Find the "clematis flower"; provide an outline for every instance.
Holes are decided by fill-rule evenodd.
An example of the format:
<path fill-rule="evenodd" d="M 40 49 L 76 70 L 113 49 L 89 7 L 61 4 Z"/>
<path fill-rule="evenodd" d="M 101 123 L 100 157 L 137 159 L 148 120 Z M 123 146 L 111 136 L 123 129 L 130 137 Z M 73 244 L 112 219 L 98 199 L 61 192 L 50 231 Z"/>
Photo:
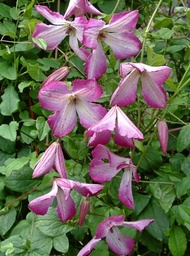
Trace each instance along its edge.
<path fill-rule="evenodd" d="M 60 13 L 51 11 L 48 7 L 45 6 L 35 5 L 36 10 L 49 21 L 54 25 L 47 25 L 43 23 L 37 24 L 33 33 L 32 37 L 34 38 L 43 39 L 47 44 L 47 50 L 54 50 L 68 34 L 69 36 L 69 44 L 72 49 L 78 56 L 80 58 L 84 61 L 86 60 L 89 54 L 89 53 L 86 49 L 82 48 L 79 47 L 78 42 L 82 42 L 84 26 L 86 25 L 88 21 L 85 17 L 76 17 L 74 21 L 66 21 L 64 17 Z M 39 44 L 35 46 L 39 47 Z"/>
<path fill-rule="evenodd" d="M 161 121 L 159 121 L 158 124 L 158 136 L 161 148 L 164 154 L 166 155 L 167 151 L 168 143 L 168 128 L 167 123 L 163 120 Z"/>
<path fill-rule="evenodd" d="M 73 82 L 72 90 L 69 90 L 66 84 L 62 82 L 51 82 L 42 87 L 40 91 L 38 96 L 41 106 L 46 109 L 56 112 L 48 117 L 48 123 L 52 130 L 54 136 L 60 138 L 71 132 L 74 127 L 77 123 L 77 117 L 76 112 L 77 112 L 81 123 L 83 127 L 88 128 L 101 119 L 105 115 L 107 111 L 99 104 L 93 103 L 91 102 L 99 99 L 102 94 L 102 89 L 98 83 L 94 79 L 88 80 L 78 79 Z"/>
<path fill-rule="evenodd" d="M 102 119 L 93 125 L 87 130 L 86 135 L 92 137 L 89 141 L 88 145 L 91 146 L 95 146 L 98 144 L 104 144 L 108 143 L 111 137 L 111 131 L 115 131 L 114 139 L 115 143 L 123 147 L 134 147 L 134 139 L 138 140 L 142 140 L 143 139 L 143 135 L 141 132 L 132 122 L 118 106 L 113 106 L 108 112 Z"/>
<path fill-rule="evenodd" d="M 65 66 L 63 67 L 62 67 L 56 70 L 43 81 L 42 86 L 52 81 L 61 81 L 61 80 L 66 78 L 69 74 L 70 70 L 69 71 L 69 67 Z"/>
<path fill-rule="evenodd" d="M 166 108 L 166 92 L 164 91 L 163 84 L 168 78 L 170 76 L 171 70 L 169 67 L 164 66 L 156 67 L 152 67 L 142 63 L 132 63 L 122 63 L 120 66 L 120 73 L 122 78 L 118 87 L 112 96 L 110 103 L 112 106 L 116 104 L 119 106 L 126 106 L 134 102 L 136 98 L 136 95 L 139 78 L 141 77 L 142 87 L 142 94 L 144 99 L 150 107 L 159 108 Z"/>
<path fill-rule="evenodd" d="M 65 19 L 73 15 L 78 16 L 84 15 L 82 14 L 86 13 L 98 15 L 101 15 L 101 12 L 97 9 L 87 0 L 70 0 L 68 7 L 64 15 Z"/>
<path fill-rule="evenodd" d="M 141 231 L 154 221 L 153 219 L 148 219 L 131 222 L 124 221 L 124 216 L 122 215 L 120 216 L 113 216 L 108 218 L 99 224 L 96 231 L 95 235 L 89 243 L 85 245 L 82 249 L 77 255 L 78 256 L 85 256 L 89 254 L 100 240 L 105 237 L 109 248 L 117 255 L 127 256 L 128 255 L 133 251 L 135 245 L 135 241 L 133 238 L 127 237 L 122 235 L 118 227 L 132 227 L 138 230 L 139 231 Z"/>
<path fill-rule="evenodd" d="M 70 219 L 74 216 L 76 212 L 76 208 L 74 200 L 71 198 L 70 193 L 72 189 L 76 191 L 81 194 L 81 195 L 86 197 L 90 197 L 97 194 L 98 193 L 103 189 L 103 185 L 93 184 L 87 184 L 70 180 L 62 178 L 55 178 L 53 184 L 51 191 L 45 195 L 44 195 L 33 200 L 29 203 L 29 208 L 35 213 L 39 215 L 44 215 L 47 213 L 48 209 L 51 205 L 52 204 L 55 197 L 57 198 L 57 209 L 56 209 L 58 216 L 62 222 L 64 222 Z"/>
<path fill-rule="evenodd" d="M 36 164 L 34 168 L 33 177 L 34 178 L 35 178 L 48 173 L 53 169 L 59 173 L 62 178 L 66 178 L 67 177 L 65 164 L 64 157 L 61 146 L 58 142 L 53 142 L 46 150 L 43 155 L 40 159 Z"/>
<path fill-rule="evenodd" d="M 106 59 L 101 42 L 102 41 L 111 47 L 112 50 L 116 59 L 122 59 L 129 58 L 136 55 L 140 51 L 141 47 L 141 43 L 134 33 L 130 31 L 135 29 L 138 18 L 138 11 L 134 10 L 135 11 L 127 11 L 113 15 L 108 25 L 103 20 L 90 19 L 84 30 L 83 43 L 85 46 L 90 48 L 93 50 L 91 55 L 88 57 L 85 68 L 88 78 L 94 78 L 99 79 L 105 72 L 107 67 L 106 64 Z"/>
<path fill-rule="evenodd" d="M 92 152 L 93 159 L 92 160 L 89 167 L 89 174 L 94 181 L 100 183 L 104 183 L 111 180 L 117 173 L 123 169 L 124 169 L 124 171 L 119 190 L 119 198 L 122 203 L 129 208 L 132 209 L 134 208 L 134 204 L 132 192 L 132 175 L 133 175 L 136 182 L 139 182 L 139 177 L 137 173 L 136 168 L 133 164 L 131 160 L 132 159 L 121 157 L 111 152 L 104 146 L 100 144 L 95 147 L 95 148 Z M 103 161 L 106 160 L 106 162 Z"/>

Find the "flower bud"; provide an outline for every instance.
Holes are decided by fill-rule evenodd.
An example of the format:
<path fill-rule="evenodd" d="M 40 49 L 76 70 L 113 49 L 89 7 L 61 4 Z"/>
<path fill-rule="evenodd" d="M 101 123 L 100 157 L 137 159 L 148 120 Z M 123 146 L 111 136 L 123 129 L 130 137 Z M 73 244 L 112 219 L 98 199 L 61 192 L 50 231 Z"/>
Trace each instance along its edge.
<path fill-rule="evenodd" d="M 164 121 L 159 121 L 158 124 L 158 136 L 161 148 L 164 154 L 166 155 L 167 151 L 168 143 L 168 127 L 166 122 Z"/>
<path fill-rule="evenodd" d="M 85 199 L 81 204 L 80 207 L 79 223 L 79 226 L 82 226 L 83 222 L 84 222 L 85 218 L 88 213 L 90 209 L 90 203 L 89 201 Z"/>
<path fill-rule="evenodd" d="M 65 66 L 63 67 L 62 67 L 55 71 L 50 75 L 43 81 L 42 86 L 43 86 L 48 83 L 52 81 L 59 81 L 64 79 L 68 76 L 69 72 L 70 72 L 69 67 Z"/>

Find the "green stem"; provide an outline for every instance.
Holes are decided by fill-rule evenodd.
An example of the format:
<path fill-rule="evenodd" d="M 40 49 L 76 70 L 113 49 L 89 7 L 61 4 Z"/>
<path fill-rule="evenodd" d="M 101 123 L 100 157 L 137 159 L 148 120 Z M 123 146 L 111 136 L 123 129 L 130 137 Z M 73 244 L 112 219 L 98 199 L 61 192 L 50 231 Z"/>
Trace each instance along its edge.
<path fill-rule="evenodd" d="M 142 45 L 141 56 L 140 62 L 143 62 L 143 60 L 145 48 L 147 36 L 148 32 L 149 33 L 151 26 L 153 20 L 163 0 L 160 0 L 153 13 L 146 28 L 143 41 Z"/>
<path fill-rule="evenodd" d="M 118 0 L 111 14 L 114 14 L 118 7 L 120 3 L 120 0 Z"/>

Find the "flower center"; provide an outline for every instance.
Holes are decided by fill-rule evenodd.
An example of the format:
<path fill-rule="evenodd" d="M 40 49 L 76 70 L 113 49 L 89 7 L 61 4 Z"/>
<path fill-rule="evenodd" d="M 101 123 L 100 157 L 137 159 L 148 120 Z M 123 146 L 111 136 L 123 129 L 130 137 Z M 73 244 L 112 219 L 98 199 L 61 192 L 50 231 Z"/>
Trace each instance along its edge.
<path fill-rule="evenodd" d="M 71 103 L 72 102 L 74 104 L 76 104 L 77 100 L 76 95 L 70 95 L 69 99 Z"/>

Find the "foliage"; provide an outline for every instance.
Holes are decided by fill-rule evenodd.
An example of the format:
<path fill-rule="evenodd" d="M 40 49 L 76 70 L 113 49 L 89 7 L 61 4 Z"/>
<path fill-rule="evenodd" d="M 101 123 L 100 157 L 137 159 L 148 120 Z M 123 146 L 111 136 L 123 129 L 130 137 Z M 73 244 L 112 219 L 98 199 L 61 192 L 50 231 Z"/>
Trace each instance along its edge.
<path fill-rule="evenodd" d="M 36 42 L 42 49 L 36 48 L 31 40 L 35 25 L 45 20 L 34 8 L 35 4 L 46 5 L 56 12 L 59 1 L 23 0 L 12 1 L 2 0 L 0 4 L 0 72 L 1 90 L 0 115 L 0 256 L 23 255 L 33 256 L 44 255 L 76 255 L 79 251 L 94 235 L 98 224 L 108 217 L 115 215 L 125 215 L 127 220 L 155 219 L 153 223 L 140 233 L 133 229 L 121 229 L 122 234 L 135 238 L 137 242 L 132 255 L 161 255 L 186 256 L 190 254 L 190 158 L 189 154 L 190 146 L 190 127 L 189 123 L 190 99 L 190 10 L 188 1 L 160 0 L 159 2 L 150 0 L 128 1 L 90 0 L 103 14 L 104 21 L 109 21 L 114 12 L 121 12 L 125 10 L 135 9 L 139 10 L 140 16 L 135 33 L 144 44 L 140 54 L 133 58 L 133 62 L 142 62 L 148 65 L 155 66 L 168 65 L 172 70 L 172 74 L 163 86 L 167 94 L 167 108 L 159 109 L 151 108 L 139 95 L 137 101 L 122 109 L 144 134 L 144 141 L 135 141 L 135 148 L 131 149 L 118 146 L 111 140 L 108 144 L 108 148 L 113 152 L 124 157 L 131 157 L 140 177 L 140 183 L 133 182 L 134 210 L 126 207 L 119 201 L 118 190 L 122 176 L 119 172 L 112 180 L 104 184 L 104 189 L 95 197 L 90 198 L 90 211 L 87 215 L 82 226 L 79 226 L 79 206 L 84 198 L 72 190 L 72 194 L 78 210 L 74 218 L 64 223 L 60 221 L 55 211 L 56 203 L 55 199 L 45 216 L 35 214 L 29 210 L 28 203 L 34 199 L 49 192 L 54 178 L 58 176 L 54 171 L 34 179 L 32 177 L 34 166 L 41 155 L 56 138 L 51 133 L 47 120 L 51 112 L 41 107 L 38 98 L 38 93 L 45 78 L 54 71 L 63 66 L 67 66 L 72 69 L 66 80 L 69 86 L 76 79 L 85 77 L 83 62 L 71 51 L 67 37 L 55 50 L 46 51 L 46 45 L 43 40 Z M 93 183 L 88 174 L 89 165 L 92 159 L 92 147 L 88 147 L 84 134 L 85 130 L 78 122 L 73 131 L 60 140 L 62 145 L 65 158 L 65 163 L 69 178 L 76 181 Z M 120 60 L 115 60 L 113 53 L 104 45 L 108 67 L 107 72 L 98 80 L 104 91 L 103 96 L 97 101 L 109 109 L 109 101 L 120 80 L 119 70 Z M 161 150 L 158 137 L 157 124 L 160 120 L 165 120 L 169 130 L 168 150 L 166 156 Z M 89 255 L 94 256 L 99 254 L 103 256 L 114 255 L 108 248 L 103 239 Z M 58 6 L 63 14 L 69 2 L 65 0 Z"/>

